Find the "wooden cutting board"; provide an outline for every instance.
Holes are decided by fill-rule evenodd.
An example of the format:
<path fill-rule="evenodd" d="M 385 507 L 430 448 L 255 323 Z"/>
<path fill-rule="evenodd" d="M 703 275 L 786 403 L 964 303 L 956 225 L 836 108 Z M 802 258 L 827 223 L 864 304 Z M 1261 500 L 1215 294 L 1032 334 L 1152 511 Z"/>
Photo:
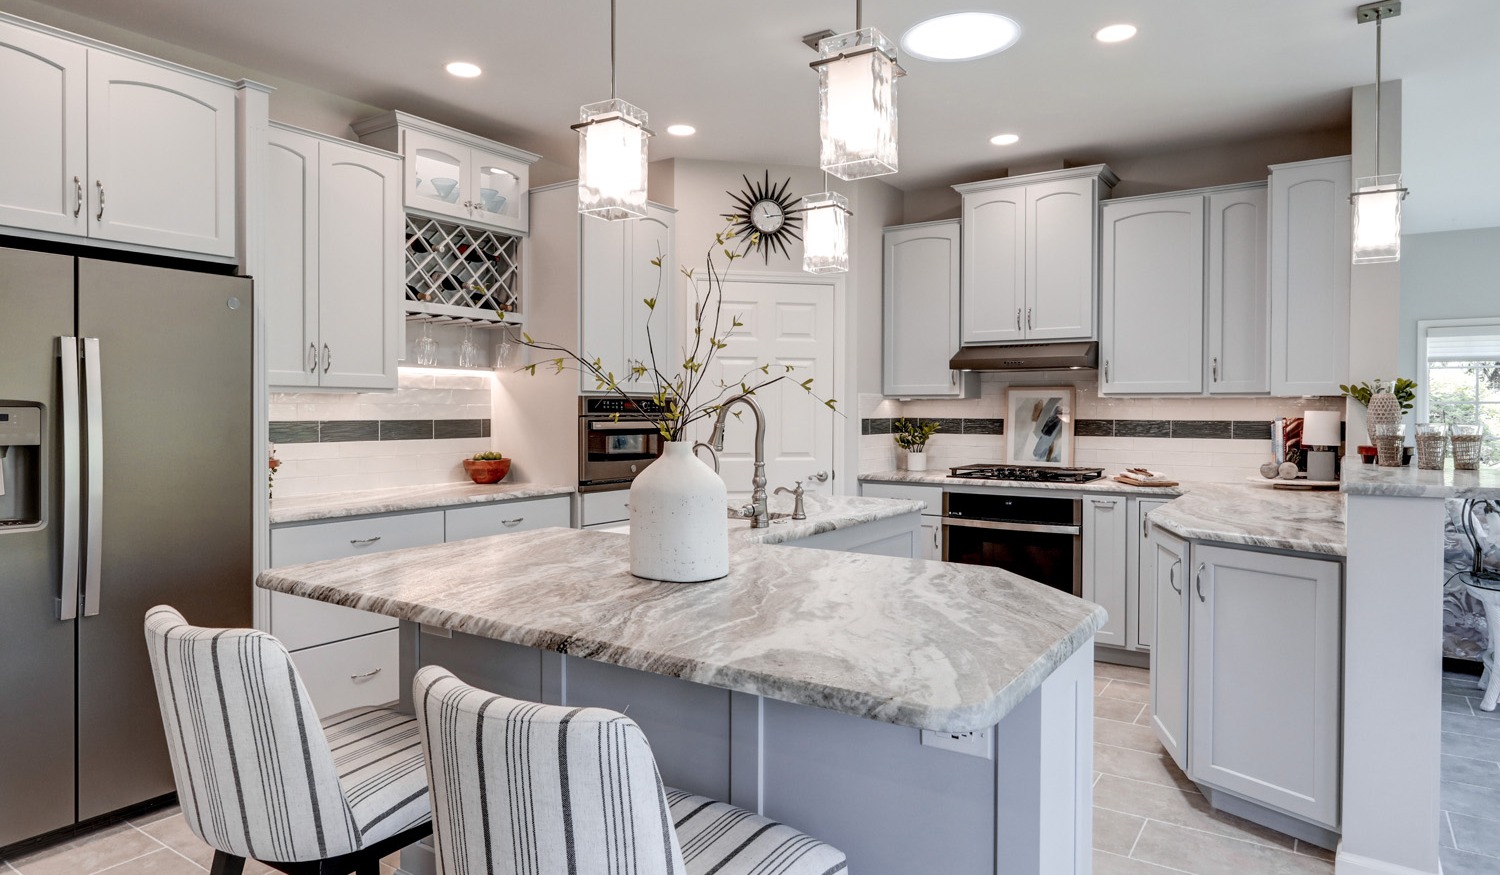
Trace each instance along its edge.
<path fill-rule="evenodd" d="M 1172 487 L 1180 485 L 1178 481 L 1164 480 L 1141 481 L 1131 477 L 1125 473 L 1121 473 L 1111 478 L 1115 481 L 1138 487 Z"/>

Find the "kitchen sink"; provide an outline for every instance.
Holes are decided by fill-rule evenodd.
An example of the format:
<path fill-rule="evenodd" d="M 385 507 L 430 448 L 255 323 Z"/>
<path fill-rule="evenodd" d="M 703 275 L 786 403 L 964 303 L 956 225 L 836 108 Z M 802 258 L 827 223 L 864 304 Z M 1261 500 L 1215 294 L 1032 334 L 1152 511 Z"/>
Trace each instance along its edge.
<path fill-rule="evenodd" d="M 738 508 L 729 507 L 727 511 L 728 518 L 736 520 L 746 520 L 750 519 L 754 516 L 742 514 Z M 773 511 L 769 513 L 769 519 L 774 522 L 791 518 L 792 512 L 779 512 Z"/>

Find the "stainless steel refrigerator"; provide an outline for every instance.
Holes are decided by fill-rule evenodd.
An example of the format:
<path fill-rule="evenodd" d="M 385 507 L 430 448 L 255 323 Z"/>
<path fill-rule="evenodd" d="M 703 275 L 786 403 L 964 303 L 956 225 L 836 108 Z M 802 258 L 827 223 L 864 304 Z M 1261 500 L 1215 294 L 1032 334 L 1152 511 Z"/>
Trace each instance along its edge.
<path fill-rule="evenodd" d="M 253 418 L 253 313 L 249 280 L 43 252 L 0 248 L 0 634 L 0 847 L 160 797 L 174 788 L 142 632 L 144 612 L 156 603 L 174 604 L 197 626 L 249 626 L 251 619 L 253 496 L 255 487 Z"/>

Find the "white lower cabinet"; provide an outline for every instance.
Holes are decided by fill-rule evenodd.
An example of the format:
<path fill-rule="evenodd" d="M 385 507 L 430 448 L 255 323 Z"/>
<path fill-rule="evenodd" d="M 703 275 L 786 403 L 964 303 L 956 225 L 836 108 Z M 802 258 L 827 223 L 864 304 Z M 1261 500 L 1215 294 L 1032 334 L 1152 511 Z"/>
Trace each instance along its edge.
<path fill-rule="evenodd" d="M 1127 594 L 1126 577 L 1127 499 L 1118 496 L 1106 497 L 1087 497 L 1083 499 L 1083 527 L 1082 597 L 1103 606 L 1109 614 L 1106 624 L 1095 633 L 1095 645 L 1127 646 Z"/>
<path fill-rule="evenodd" d="M 354 707 L 383 704 L 399 698 L 398 630 L 390 630 L 292 652 L 292 659 L 319 716 L 324 717 Z"/>
<path fill-rule="evenodd" d="M 922 501 L 923 505 L 912 557 L 932 561 L 941 561 L 943 557 L 943 538 L 941 520 L 943 505 L 943 489 L 939 486 L 930 486 L 877 483 L 862 483 L 861 496 L 869 497 Z"/>
<path fill-rule="evenodd" d="M 1128 518 L 1130 529 L 1128 540 L 1129 553 L 1126 566 L 1127 584 L 1127 648 L 1149 653 L 1155 636 L 1156 556 L 1148 540 L 1150 512 L 1168 503 L 1172 499 L 1131 499 Z"/>
<path fill-rule="evenodd" d="M 550 527 L 571 527 L 571 498 L 565 494 L 546 498 L 477 505 L 445 510 L 447 542 Z"/>
<path fill-rule="evenodd" d="M 932 561 L 941 561 L 943 556 L 942 545 L 942 529 L 940 517 L 923 515 L 919 524 L 919 537 L 917 558 Z"/>
<path fill-rule="evenodd" d="M 1339 826 L 1342 565 L 1335 561 L 1183 541 L 1155 528 L 1149 537 L 1156 561 L 1156 625 L 1151 670 L 1151 716 L 1156 734 L 1173 759 L 1196 783 L 1334 832 Z"/>

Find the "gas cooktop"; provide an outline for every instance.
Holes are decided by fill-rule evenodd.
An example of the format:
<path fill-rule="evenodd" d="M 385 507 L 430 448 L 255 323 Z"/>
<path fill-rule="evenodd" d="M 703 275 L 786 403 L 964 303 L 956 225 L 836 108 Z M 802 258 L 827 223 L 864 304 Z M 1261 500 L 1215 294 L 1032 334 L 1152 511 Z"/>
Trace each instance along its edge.
<path fill-rule="evenodd" d="M 1103 478 L 1103 468 L 1065 467 L 1013 465 L 976 464 L 950 468 L 950 477 L 1006 481 L 1060 483 L 1084 483 Z"/>

